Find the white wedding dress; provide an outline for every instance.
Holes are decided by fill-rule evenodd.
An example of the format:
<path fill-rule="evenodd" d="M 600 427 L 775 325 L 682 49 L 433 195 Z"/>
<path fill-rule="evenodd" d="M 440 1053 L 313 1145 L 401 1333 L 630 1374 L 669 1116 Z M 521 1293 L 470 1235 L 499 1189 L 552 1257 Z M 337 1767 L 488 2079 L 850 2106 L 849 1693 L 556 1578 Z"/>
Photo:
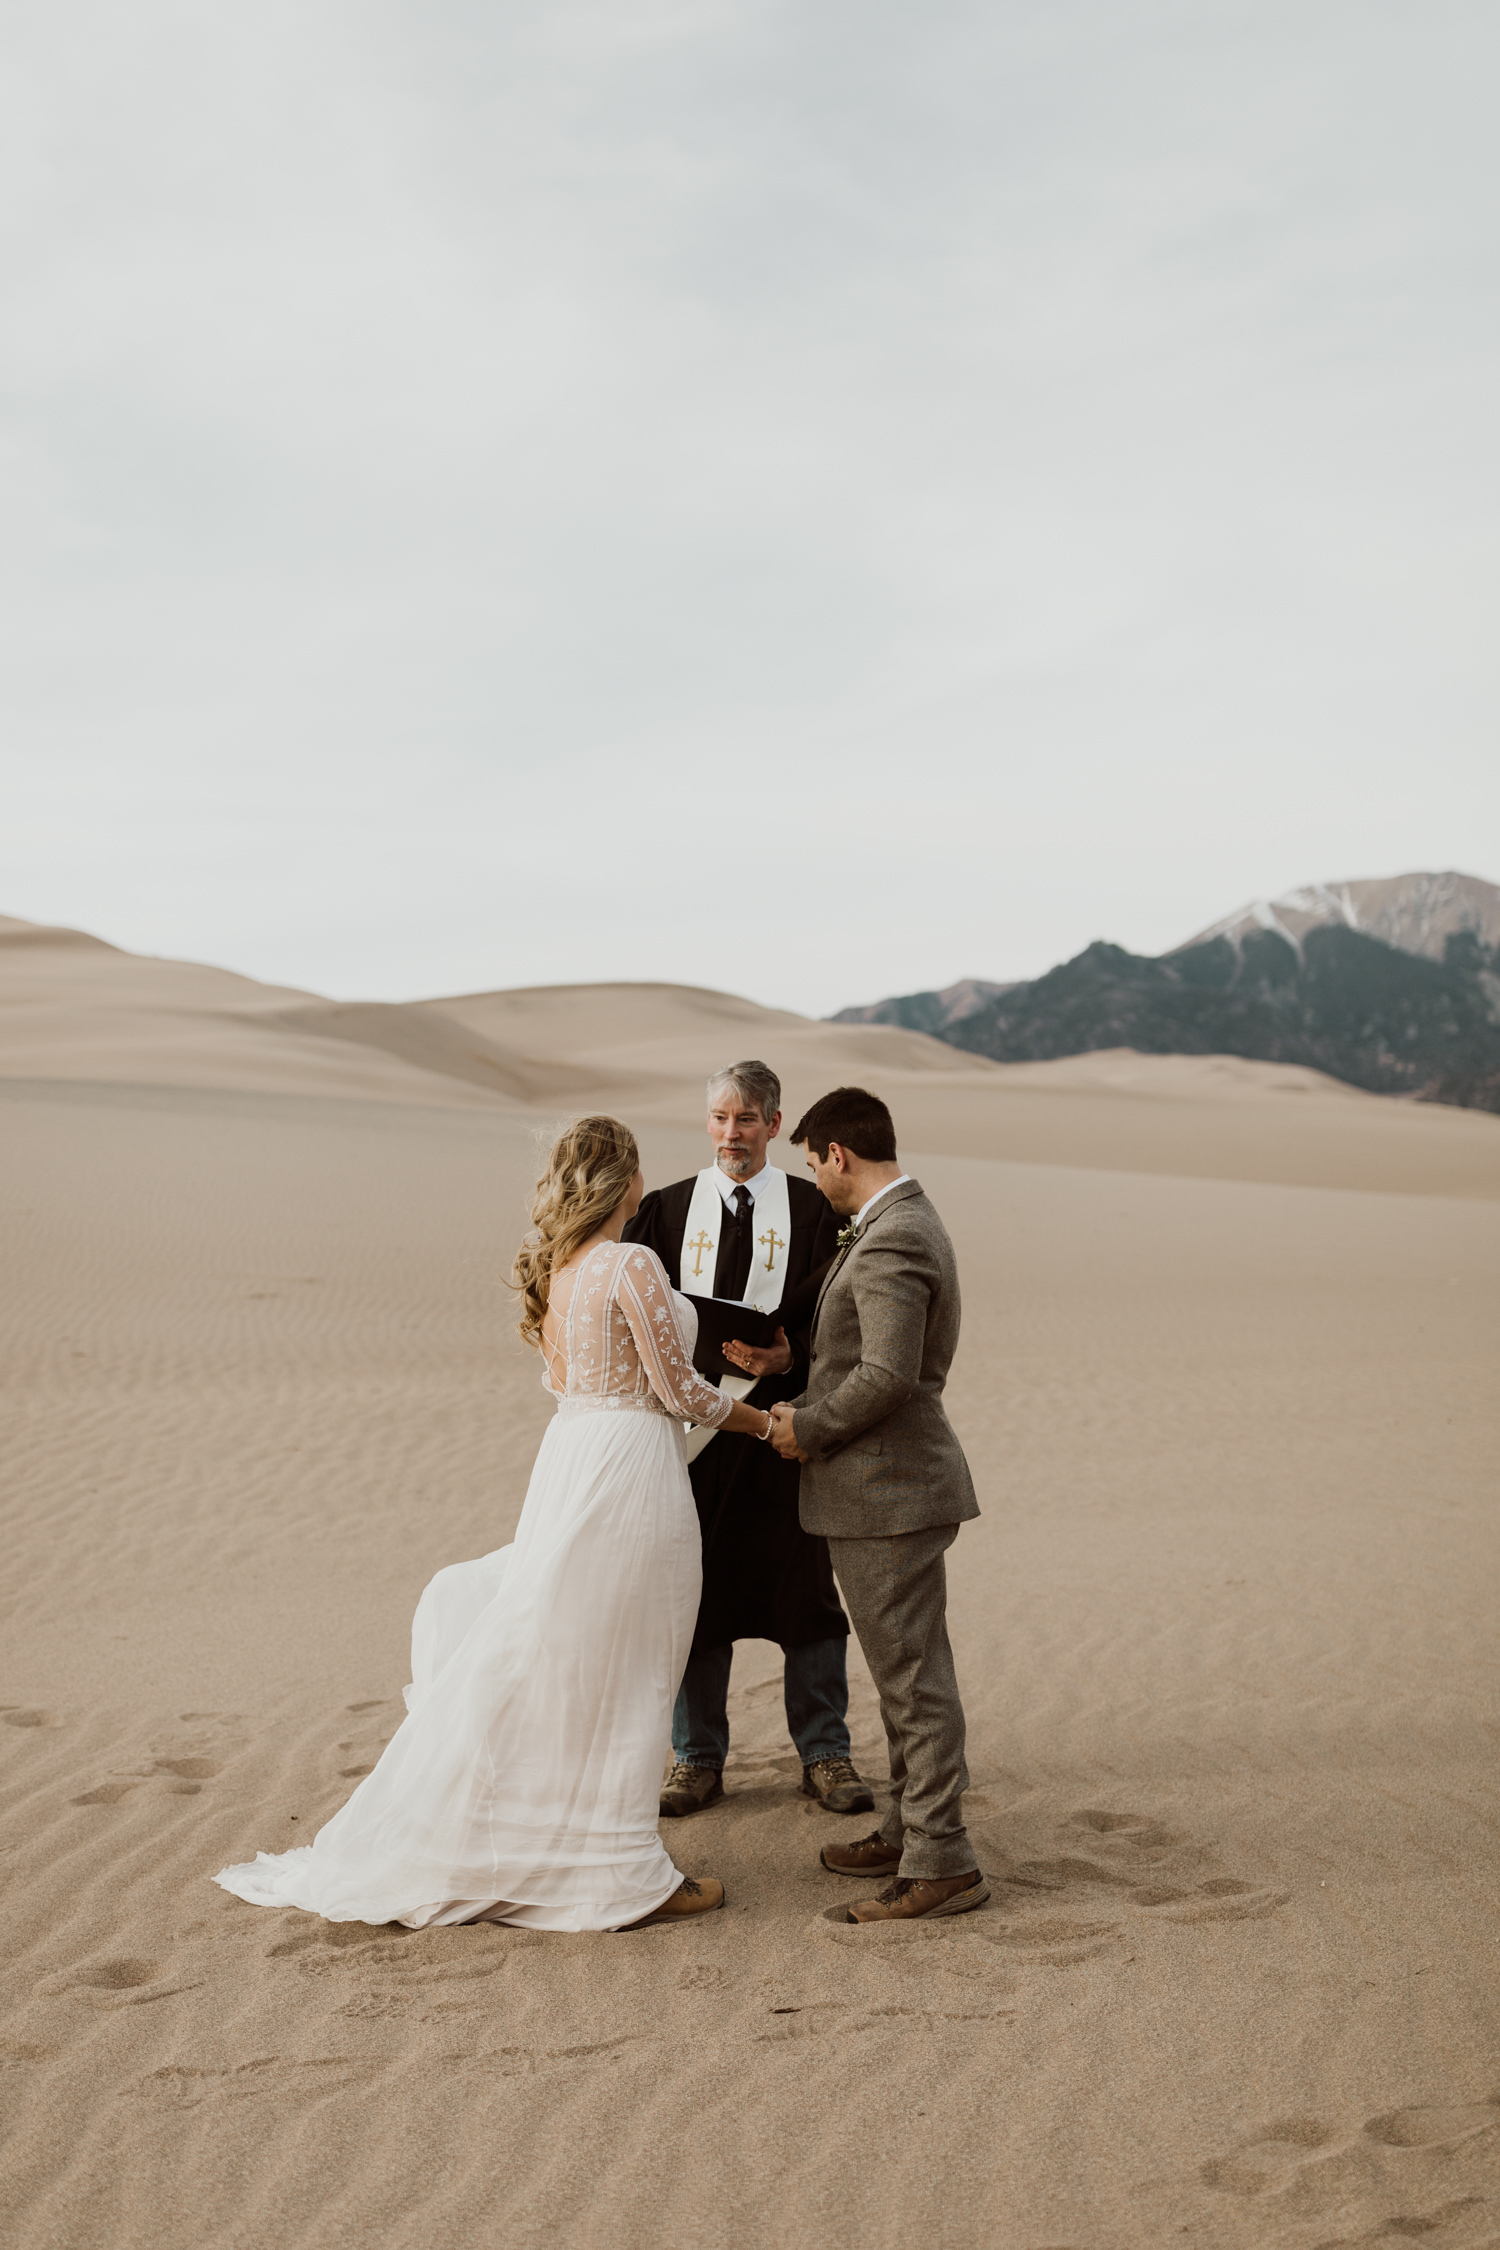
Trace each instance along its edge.
<path fill-rule="evenodd" d="M 563 1932 L 617 1928 L 660 1907 L 682 1880 L 657 1836 L 658 1801 L 675 1697 L 689 1653 L 701 1588 L 701 1536 L 686 1469 L 683 1420 L 721 1425 L 733 1402 L 692 1369 L 697 1316 L 647 1248 L 603 1243 L 557 1278 L 543 1334 L 547 1387 L 560 1402 L 539 1450 L 512 1546 L 439 1572 L 423 1592 L 414 1617 L 408 1715 L 372 1771 L 311 1845 L 222 1870 L 214 1880 L 250 1903 L 304 1908 L 331 1921 L 400 1922 L 416 1927 L 482 1918 Z"/>

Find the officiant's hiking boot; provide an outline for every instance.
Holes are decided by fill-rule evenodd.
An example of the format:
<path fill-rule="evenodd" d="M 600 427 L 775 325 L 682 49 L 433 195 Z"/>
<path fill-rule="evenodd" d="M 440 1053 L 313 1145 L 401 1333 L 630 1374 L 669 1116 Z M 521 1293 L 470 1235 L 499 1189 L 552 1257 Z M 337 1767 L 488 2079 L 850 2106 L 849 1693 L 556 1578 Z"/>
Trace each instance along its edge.
<path fill-rule="evenodd" d="M 846 1874 L 872 1874 L 898 1865 L 902 1855 L 902 1846 L 889 1843 L 878 1831 L 865 1838 L 849 1843 L 836 1843 L 824 1846 L 820 1854 L 820 1862 L 829 1871 Z"/>
<path fill-rule="evenodd" d="M 686 1817 L 723 1798 L 722 1769 L 679 1762 L 673 1765 L 662 1786 L 658 1815 L 664 1818 Z"/>
<path fill-rule="evenodd" d="M 857 1925 L 963 1913 L 984 1904 L 990 1896 L 989 1887 L 978 1869 L 954 1878 L 918 1880 L 898 1877 L 874 1899 L 863 1901 L 847 1910 L 846 1921 Z"/>
<path fill-rule="evenodd" d="M 801 1793 L 815 1798 L 828 1810 L 842 1814 L 866 1813 L 874 1808 L 873 1794 L 848 1757 L 832 1757 L 802 1768 Z"/>
<path fill-rule="evenodd" d="M 630 1930 L 645 1928 L 654 1924 L 678 1920 L 722 1908 L 725 1902 L 725 1888 L 721 1880 L 710 1877 L 695 1879 L 685 1876 L 676 1891 L 659 1907 L 636 1922 L 622 1926 Z"/>

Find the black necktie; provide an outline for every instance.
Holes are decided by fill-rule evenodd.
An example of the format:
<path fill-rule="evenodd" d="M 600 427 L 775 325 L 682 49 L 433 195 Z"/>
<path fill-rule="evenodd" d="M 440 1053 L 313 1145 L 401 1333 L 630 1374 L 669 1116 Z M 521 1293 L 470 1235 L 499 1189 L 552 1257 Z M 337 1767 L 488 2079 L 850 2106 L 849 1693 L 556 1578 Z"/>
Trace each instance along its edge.
<path fill-rule="evenodd" d="M 744 1183 L 735 1187 L 733 1209 L 727 1207 L 716 1261 L 714 1295 L 742 1302 L 751 1271 L 754 1199 Z"/>

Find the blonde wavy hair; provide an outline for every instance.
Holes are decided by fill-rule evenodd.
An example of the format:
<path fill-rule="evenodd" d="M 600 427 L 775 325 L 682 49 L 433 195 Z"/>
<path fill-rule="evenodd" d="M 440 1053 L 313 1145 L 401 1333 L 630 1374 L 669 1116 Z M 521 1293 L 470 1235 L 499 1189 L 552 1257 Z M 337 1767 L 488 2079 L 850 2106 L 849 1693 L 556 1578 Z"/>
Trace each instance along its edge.
<path fill-rule="evenodd" d="M 511 1282 L 523 1299 L 523 1313 L 516 1327 L 524 1343 L 540 1349 L 542 1323 L 548 1308 L 552 1276 L 582 1244 L 614 1215 L 627 1195 L 640 1165 L 637 1142 L 628 1127 L 608 1116 L 586 1116 L 564 1129 L 554 1142 L 534 1192 L 530 1214 L 532 1226 L 518 1249 Z"/>

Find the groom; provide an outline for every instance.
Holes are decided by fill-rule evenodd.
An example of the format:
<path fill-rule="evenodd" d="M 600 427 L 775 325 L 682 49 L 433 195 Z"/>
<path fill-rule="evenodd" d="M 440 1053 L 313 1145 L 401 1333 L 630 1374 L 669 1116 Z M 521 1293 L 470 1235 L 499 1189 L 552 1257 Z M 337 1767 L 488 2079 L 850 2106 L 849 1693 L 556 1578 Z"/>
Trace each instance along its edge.
<path fill-rule="evenodd" d="M 945 1557 L 961 1524 L 979 1513 L 966 1460 L 941 1400 L 960 1331 L 960 1298 L 952 1243 L 933 1205 L 899 1164 L 891 1114 L 881 1100 L 859 1088 L 839 1088 L 814 1104 L 792 1132 L 824 1197 L 848 1222 L 838 1235 L 839 1254 L 820 1291 L 812 1326 L 809 1377 L 801 1396 L 773 1407 L 772 1441 L 784 1458 L 802 1463 L 800 1506 L 804 1528 L 827 1537 L 837 1579 L 880 1697 L 890 1756 L 892 1803 L 882 1827 L 859 1842 L 824 1847 L 821 1863 L 836 1873 L 892 1872 L 887 1889 L 847 1911 L 851 1923 L 900 1920 L 968 1911 L 990 1896 L 962 1822 L 965 1728 L 947 1630 Z"/>
<path fill-rule="evenodd" d="M 735 1639 L 768 1638 L 783 1648 L 786 1722 L 802 1766 L 802 1790 L 831 1811 L 851 1814 L 873 1810 L 874 1799 L 850 1760 L 846 1648 L 849 1625 L 836 1595 L 825 1540 L 802 1529 L 798 1513 L 798 1469 L 757 1438 L 702 1429 L 688 1436 L 689 1474 L 702 1530 L 703 1590 L 695 1637 L 673 1716 L 673 1765 L 659 1799 L 662 1817 L 689 1816 L 722 1799 L 729 1734 L 727 1696 Z M 624 1234 L 658 1253 L 674 1286 L 692 1294 L 733 1299 L 781 1321 L 771 1347 L 729 1343 L 723 1354 L 743 1371 L 723 1386 L 765 1409 L 799 1391 L 806 1376 L 806 1331 L 818 1282 L 834 1253 L 834 1216 L 813 1186 L 770 1165 L 767 1151 L 781 1127 L 780 1081 L 764 1062 L 748 1060 L 729 1065 L 708 1082 L 708 1132 L 716 1161 L 694 1176 L 646 1196 Z"/>

